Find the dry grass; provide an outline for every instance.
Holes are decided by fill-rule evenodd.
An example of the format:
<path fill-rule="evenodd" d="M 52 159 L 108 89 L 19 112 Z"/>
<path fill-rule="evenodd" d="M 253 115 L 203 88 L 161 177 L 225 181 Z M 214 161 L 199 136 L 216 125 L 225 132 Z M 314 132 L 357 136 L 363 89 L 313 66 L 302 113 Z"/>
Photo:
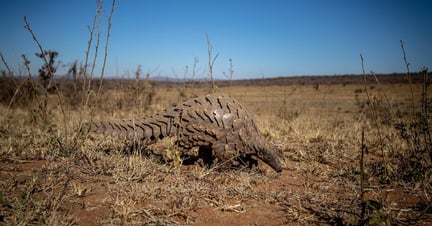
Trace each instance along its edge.
<path fill-rule="evenodd" d="M 397 177 L 397 156 L 403 154 L 408 147 L 391 122 L 410 117 L 410 86 L 401 84 L 383 85 L 370 90 L 377 105 L 368 103 L 360 85 L 314 85 L 274 86 L 243 86 L 223 87 L 218 90 L 236 98 L 255 115 L 259 126 L 267 138 L 279 147 L 284 170 L 281 174 L 277 174 L 261 162 L 256 169 L 208 169 L 195 165 L 178 165 L 166 154 L 174 148 L 172 139 L 146 147 L 130 147 L 123 142 L 109 138 L 99 137 L 90 138 L 79 133 L 80 124 L 86 121 L 104 119 L 140 118 L 160 110 L 186 97 L 204 94 L 205 88 L 177 89 L 154 85 L 151 90 L 152 101 L 138 106 L 131 104 L 146 99 L 150 92 L 136 92 L 132 96 L 126 86 L 103 90 L 98 98 L 99 104 L 92 109 L 60 103 L 57 95 L 50 95 L 47 108 L 48 120 L 41 120 L 36 104 L 25 107 L 14 107 L 0 106 L 0 224 L 24 225 L 29 224 L 48 224 L 52 225 L 145 224 L 161 225 L 172 224 L 219 225 L 234 224 L 238 225 L 325 224 L 339 225 L 344 224 L 425 224 L 432 221 L 431 192 L 431 180 L 405 181 Z M 365 170 L 364 200 L 360 200 L 360 167 L 361 133 L 364 128 L 367 151 L 364 158 Z M 368 108 L 373 106 L 390 107 L 380 110 L 380 129 L 384 144 L 379 139 Z M 421 84 L 414 84 L 415 96 L 418 100 L 421 96 Z M 387 154 L 382 157 L 381 148 Z M 394 121 L 386 122 L 387 116 Z"/>

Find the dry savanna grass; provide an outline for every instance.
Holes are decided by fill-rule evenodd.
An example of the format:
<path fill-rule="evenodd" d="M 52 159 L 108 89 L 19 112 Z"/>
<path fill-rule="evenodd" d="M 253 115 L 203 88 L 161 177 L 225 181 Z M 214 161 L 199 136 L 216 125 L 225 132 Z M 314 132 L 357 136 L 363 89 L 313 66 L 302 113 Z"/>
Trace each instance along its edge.
<path fill-rule="evenodd" d="M 279 175 L 261 161 L 255 168 L 203 167 L 197 164 L 183 164 L 174 144 L 175 137 L 148 146 L 134 145 L 104 136 L 90 136 L 79 132 L 82 123 L 93 120 L 126 119 L 142 118 L 189 97 L 205 94 L 207 90 L 204 85 L 192 88 L 176 84 L 170 86 L 153 83 L 147 84 L 141 90 L 130 88 L 128 81 L 124 81 L 126 85 L 112 85 L 91 97 L 88 107 L 80 103 L 81 94 L 75 94 L 72 89 L 61 88 L 58 94 L 50 94 L 44 110 L 34 98 L 25 105 L 0 105 L 0 224 L 15 225 L 39 224 L 56 225 L 118 225 L 122 224 L 179 225 L 302 225 L 428 224 L 432 222 L 431 189 L 432 174 L 428 157 L 409 163 L 407 154 L 414 142 L 410 143 L 401 134 L 403 122 L 409 122 L 421 110 L 422 84 L 372 84 L 365 86 L 361 84 L 286 85 L 248 86 L 239 84 L 229 87 L 221 87 L 216 91 L 234 96 L 254 115 L 263 134 L 280 149 L 279 153 L 284 169 Z M 416 167 L 423 172 L 412 172 Z M 413 103 L 417 112 L 412 113 Z M 419 176 L 411 180 L 407 176 Z"/>

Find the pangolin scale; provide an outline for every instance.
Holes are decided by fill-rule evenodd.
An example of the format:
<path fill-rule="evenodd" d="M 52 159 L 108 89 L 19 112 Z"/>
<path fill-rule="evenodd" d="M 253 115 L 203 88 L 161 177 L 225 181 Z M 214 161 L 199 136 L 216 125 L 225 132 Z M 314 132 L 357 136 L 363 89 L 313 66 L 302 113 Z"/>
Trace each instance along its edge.
<path fill-rule="evenodd" d="M 200 152 L 212 152 L 213 156 L 219 160 L 223 161 L 233 159 L 239 156 L 256 156 L 271 167 L 277 172 L 281 172 L 282 168 L 278 157 L 276 153 L 276 147 L 267 141 L 258 128 L 252 116 L 241 104 L 231 97 L 221 94 L 220 95 L 212 94 L 191 99 L 151 116 L 136 120 L 108 121 L 91 122 L 87 124 L 88 132 L 102 134 L 123 139 L 145 141 L 154 141 L 168 137 L 177 136 L 177 144 L 180 149 L 190 149 L 194 147 L 199 147 Z"/>

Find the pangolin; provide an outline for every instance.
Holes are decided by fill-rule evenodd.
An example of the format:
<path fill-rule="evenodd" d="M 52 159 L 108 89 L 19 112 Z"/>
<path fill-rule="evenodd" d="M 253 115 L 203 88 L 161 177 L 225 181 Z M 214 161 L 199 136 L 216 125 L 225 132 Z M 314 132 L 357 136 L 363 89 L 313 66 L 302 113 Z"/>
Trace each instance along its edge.
<path fill-rule="evenodd" d="M 267 164 L 278 173 L 282 171 L 281 163 L 276 152 L 276 147 L 265 139 L 263 135 L 258 128 L 252 116 L 239 102 L 232 98 L 223 94 L 211 94 L 190 99 L 175 106 L 166 109 L 151 116 L 136 120 L 108 121 L 91 122 L 86 125 L 90 133 L 97 133 L 130 140 L 149 141 L 155 141 L 168 137 L 177 136 L 176 143 L 180 149 L 185 150 L 198 147 L 200 153 L 213 153 L 210 155 L 221 161 L 231 160 L 241 156 L 255 156 Z"/>

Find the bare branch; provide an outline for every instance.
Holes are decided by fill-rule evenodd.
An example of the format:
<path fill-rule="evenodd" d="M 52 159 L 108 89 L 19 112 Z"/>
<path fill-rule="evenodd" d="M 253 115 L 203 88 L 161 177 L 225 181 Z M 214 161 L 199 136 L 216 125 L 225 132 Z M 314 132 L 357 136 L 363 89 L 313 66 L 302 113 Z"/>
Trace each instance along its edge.
<path fill-rule="evenodd" d="M 84 103 L 85 93 L 87 92 L 84 92 L 86 89 L 88 79 L 87 74 L 87 69 L 90 52 L 92 41 L 93 43 L 93 38 L 94 30 L 96 26 L 96 23 L 100 10 L 101 12 L 100 7 L 102 6 L 102 2 L 101 1 L 97 1 L 97 6 L 96 13 L 93 19 L 93 22 L 91 28 L 89 25 L 88 28 L 90 33 L 90 37 L 89 38 L 86 52 L 85 57 L 85 61 L 83 71 L 83 76 L 84 78 L 82 90 L 83 90 L 83 95 L 82 99 Z M 90 85 L 88 85 L 87 100 L 86 98 L 85 106 L 87 106 L 88 99 L 90 94 Z"/>
<path fill-rule="evenodd" d="M 415 103 L 414 92 L 411 75 L 410 72 L 410 67 L 409 69 L 410 64 L 407 60 L 406 54 L 403 42 L 404 41 L 400 40 L 400 43 L 403 54 L 403 58 L 404 62 L 407 72 L 407 78 L 409 82 L 410 89 L 411 95 L 412 113 L 414 117 L 415 114 Z"/>
<path fill-rule="evenodd" d="M 36 37 L 34 33 L 31 28 L 26 16 L 24 16 L 25 25 L 24 28 L 28 30 L 31 35 L 33 39 L 37 45 L 40 51 L 40 55 L 44 62 L 48 67 L 47 68 L 49 73 L 52 74 L 55 72 L 49 63 L 46 57 L 46 55 L 44 49 L 43 50 L 42 46 Z"/>
<path fill-rule="evenodd" d="M 216 60 L 219 54 L 216 54 L 216 55 L 213 59 L 212 55 L 212 51 L 213 47 L 209 39 L 208 33 L 206 33 L 207 42 L 208 50 L 208 67 L 209 75 L 211 82 L 210 92 L 213 93 L 216 91 L 216 86 L 214 80 L 213 71 L 213 67 Z"/>
<path fill-rule="evenodd" d="M 8 75 L 11 77 L 13 77 L 13 73 L 10 68 L 5 59 L 2 53 L 3 52 L 0 52 L 0 56 L 2 61 L 6 68 L 8 72 Z"/>
<path fill-rule="evenodd" d="M 112 3 L 111 10 L 108 19 L 108 24 L 106 40 L 105 45 L 103 65 L 102 66 L 100 78 L 99 83 L 98 93 L 100 93 L 101 88 L 103 83 L 104 71 L 105 71 L 106 61 L 108 53 L 108 49 L 110 34 L 112 23 L 111 23 L 113 12 L 114 14 L 115 6 L 115 0 L 113 0 Z"/>

